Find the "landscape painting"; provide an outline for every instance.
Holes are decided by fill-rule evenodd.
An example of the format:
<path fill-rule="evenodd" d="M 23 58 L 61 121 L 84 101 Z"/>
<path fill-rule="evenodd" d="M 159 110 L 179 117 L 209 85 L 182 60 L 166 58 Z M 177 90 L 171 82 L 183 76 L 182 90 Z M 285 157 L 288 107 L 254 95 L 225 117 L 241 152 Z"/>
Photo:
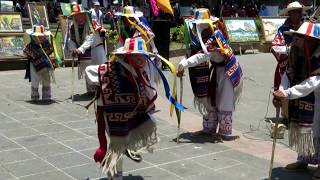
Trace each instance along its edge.
<path fill-rule="evenodd" d="M 23 56 L 24 41 L 23 36 L 2 36 L 4 37 L 0 37 L 0 59 L 3 58 L 15 58 Z"/>
<path fill-rule="evenodd" d="M 22 23 L 21 14 L 19 13 L 4 12 L 0 12 L 0 33 L 12 33 L 23 32 L 23 27 Z"/>
<path fill-rule="evenodd" d="M 229 41 L 232 43 L 240 43 L 255 42 L 259 41 L 259 36 L 255 22 L 255 20 L 253 19 L 224 19 L 223 22 L 225 26 L 228 33 Z"/>
<path fill-rule="evenodd" d="M 264 36 L 265 41 L 267 42 L 271 42 L 275 36 L 279 27 L 284 24 L 284 23 L 286 19 L 285 17 L 261 17 L 262 24 Z"/>

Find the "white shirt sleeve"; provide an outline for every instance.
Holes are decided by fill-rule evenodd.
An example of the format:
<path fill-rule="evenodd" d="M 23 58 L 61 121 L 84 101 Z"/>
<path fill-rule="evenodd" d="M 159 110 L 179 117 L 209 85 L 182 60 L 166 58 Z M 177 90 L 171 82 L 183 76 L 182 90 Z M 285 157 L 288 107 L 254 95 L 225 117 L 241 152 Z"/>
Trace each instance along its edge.
<path fill-rule="evenodd" d="M 83 54 L 84 54 L 86 50 L 90 48 L 94 41 L 94 33 L 89 34 L 91 35 L 86 36 L 86 38 L 82 45 L 78 48 L 81 52 Z"/>
<path fill-rule="evenodd" d="M 284 73 L 281 77 L 281 82 L 279 88 L 280 89 L 282 90 L 287 89 L 290 87 L 290 83 L 288 78 L 287 73 Z"/>
<path fill-rule="evenodd" d="M 99 86 L 100 85 L 99 80 L 99 75 L 98 73 L 99 65 L 90 65 L 92 66 L 87 66 L 85 70 L 85 72 L 87 79 L 88 84 L 93 85 Z"/>
<path fill-rule="evenodd" d="M 208 60 L 210 60 L 210 59 L 212 55 L 210 54 L 198 53 L 192 56 L 187 59 L 186 58 L 182 59 L 180 63 L 179 64 L 184 66 L 184 68 L 194 67 L 195 66 L 204 62 Z"/>
<path fill-rule="evenodd" d="M 288 96 L 289 99 L 295 99 L 307 96 L 308 95 L 315 90 L 315 89 L 320 88 L 320 76 L 312 76 L 307 79 L 299 84 L 292 87 L 286 90 L 285 91 L 285 92 Z"/>

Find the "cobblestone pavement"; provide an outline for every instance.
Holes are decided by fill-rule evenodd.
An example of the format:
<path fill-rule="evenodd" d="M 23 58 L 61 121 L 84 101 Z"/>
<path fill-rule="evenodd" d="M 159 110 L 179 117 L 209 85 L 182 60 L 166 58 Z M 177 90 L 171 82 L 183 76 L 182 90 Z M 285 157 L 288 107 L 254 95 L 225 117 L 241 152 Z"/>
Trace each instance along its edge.
<path fill-rule="evenodd" d="M 56 70 L 56 84 L 54 84 L 52 92 L 55 102 L 51 104 L 34 104 L 29 101 L 30 95 L 30 83 L 23 79 L 25 71 L 8 71 L 0 72 L 0 180 L 14 179 L 33 180 L 103 179 L 106 177 L 100 172 L 99 165 L 94 163 L 93 156 L 95 149 L 98 145 L 93 110 L 87 112 L 83 107 L 90 99 L 84 94 L 85 90 L 84 80 L 75 80 L 75 100 L 73 104 L 70 99 L 71 91 L 71 81 L 72 77 L 70 68 L 61 68 Z M 176 121 L 169 116 L 169 106 L 162 94 L 157 101 L 157 112 L 155 116 L 158 121 L 158 132 L 160 140 L 152 154 L 143 152 L 143 162 L 138 163 L 125 159 L 124 163 L 125 179 L 139 179 L 174 180 L 178 179 L 217 180 L 257 180 L 266 178 L 268 174 L 271 145 L 268 129 L 264 125 L 265 113 L 268 118 L 275 112 L 271 106 L 266 114 L 266 110 L 275 62 L 270 54 L 250 54 L 239 57 L 243 66 L 245 74 L 245 84 L 242 98 L 236 110 L 234 127 L 235 131 L 241 138 L 233 142 L 213 143 L 211 139 L 202 139 L 191 136 L 190 132 L 201 129 L 201 117 L 192 106 L 192 93 L 190 87 L 185 77 L 184 103 L 189 109 L 184 113 L 182 118 L 181 143 L 177 144 L 174 140 L 177 134 Z M 299 173 L 285 172 L 282 167 L 287 163 L 294 161 L 296 155 L 284 145 L 288 142 L 284 140 L 277 146 L 275 164 L 273 171 L 273 179 L 294 180 L 305 180 L 310 179 L 315 168 L 311 168 L 306 172 Z M 179 58 L 173 58 L 172 61 L 176 64 Z M 163 87 L 158 87 L 161 95 Z"/>

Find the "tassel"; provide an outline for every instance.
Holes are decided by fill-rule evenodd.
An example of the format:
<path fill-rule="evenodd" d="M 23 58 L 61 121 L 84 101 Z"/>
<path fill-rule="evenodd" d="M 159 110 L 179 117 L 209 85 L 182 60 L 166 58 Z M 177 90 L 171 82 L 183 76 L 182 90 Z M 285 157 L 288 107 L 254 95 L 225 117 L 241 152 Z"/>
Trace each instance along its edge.
<path fill-rule="evenodd" d="M 103 163 L 101 162 L 104 160 L 107 150 L 107 141 L 105 132 L 106 128 L 106 126 L 103 115 L 103 108 L 101 108 L 97 107 L 96 118 L 97 122 L 98 136 L 100 147 L 98 148 L 97 149 L 94 155 L 94 158 L 95 162 Z"/>

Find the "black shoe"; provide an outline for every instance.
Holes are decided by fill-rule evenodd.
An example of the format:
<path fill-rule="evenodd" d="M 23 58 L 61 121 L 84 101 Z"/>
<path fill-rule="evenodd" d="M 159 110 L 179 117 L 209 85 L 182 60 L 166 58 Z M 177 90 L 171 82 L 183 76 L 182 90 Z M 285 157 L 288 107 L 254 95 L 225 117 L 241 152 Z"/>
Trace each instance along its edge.
<path fill-rule="evenodd" d="M 128 149 L 125 151 L 125 155 L 131 159 L 132 160 L 138 163 L 142 161 L 142 156 L 138 153 L 134 151 L 132 151 Z"/>

